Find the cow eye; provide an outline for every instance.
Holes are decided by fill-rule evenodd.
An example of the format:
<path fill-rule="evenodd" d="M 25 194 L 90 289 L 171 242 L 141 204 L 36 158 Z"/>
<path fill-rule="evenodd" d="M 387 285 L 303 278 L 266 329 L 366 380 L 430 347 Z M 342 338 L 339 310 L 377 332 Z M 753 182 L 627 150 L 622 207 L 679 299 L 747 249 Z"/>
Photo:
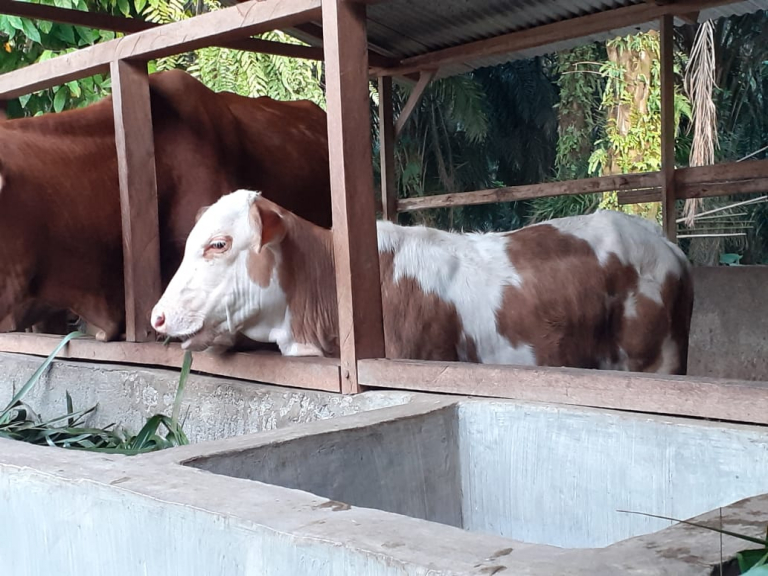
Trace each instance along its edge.
<path fill-rule="evenodd" d="M 228 242 L 223 239 L 218 239 L 210 242 L 207 249 L 215 251 L 221 252 L 226 250 L 228 246 Z"/>

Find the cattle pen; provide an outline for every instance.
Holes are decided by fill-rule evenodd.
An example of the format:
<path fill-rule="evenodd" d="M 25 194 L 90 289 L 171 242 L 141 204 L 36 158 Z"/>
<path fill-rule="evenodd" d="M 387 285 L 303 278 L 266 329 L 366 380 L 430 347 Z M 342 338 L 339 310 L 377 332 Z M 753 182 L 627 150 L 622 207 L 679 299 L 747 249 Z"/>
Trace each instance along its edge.
<path fill-rule="evenodd" d="M 99 73 L 111 73 L 122 217 L 127 341 L 102 343 L 88 338 L 70 342 L 61 356 L 95 361 L 179 367 L 183 353 L 178 345 L 161 345 L 150 327 L 149 312 L 161 293 L 156 182 L 147 61 L 213 45 L 325 62 L 334 247 L 341 350 L 340 359 L 290 358 L 264 353 L 195 354 L 196 371 L 266 383 L 352 394 L 370 387 L 481 396 L 763 424 L 768 424 L 765 389 L 759 382 L 699 376 L 675 377 L 574 369 L 517 367 L 385 359 L 375 222 L 378 207 L 388 220 L 403 212 L 617 190 L 620 203 L 662 201 L 663 229 L 670 240 L 676 239 L 676 201 L 768 190 L 768 159 L 677 169 L 674 162 L 674 114 L 673 27 L 677 24 L 768 8 L 768 2 L 723 0 L 643 0 L 508 2 L 505 9 L 490 1 L 448 2 L 439 15 L 427 0 L 251 0 L 187 20 L 163 25 L 12 0 L 0 0 L 0 13 L 117 31 L 125 36 L 0 75 L 0 102 Z M 628 174 L 406 199 L 397 198 L 394 161 L 395 140 L 431 80 L 520 57 L 527 57 L 649 28 L 659 30 L 661 42 L 661 171 Z M 381 206 L 377 206 L 373 184 L 367 84 L 378 81 L 381 146 Z M 47 356 L 60 339 L 48 334 L 0 333 L 0 351 Z M 393 118 L 392 81 L 415 84 L 400 117 Z M 256 39 L 252 35 L 281 29 L 308 43 L 303 47 Z"/>

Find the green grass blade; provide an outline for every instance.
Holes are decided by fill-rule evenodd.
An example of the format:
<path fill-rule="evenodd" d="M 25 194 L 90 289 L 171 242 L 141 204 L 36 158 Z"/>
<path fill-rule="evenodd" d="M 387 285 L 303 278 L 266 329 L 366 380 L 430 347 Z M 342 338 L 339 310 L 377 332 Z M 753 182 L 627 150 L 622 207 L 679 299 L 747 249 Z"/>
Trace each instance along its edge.
<path fill-rule="evenodd" d="M 0 415 L 0 421 L 12 409 L 14 405 L 24 397 L 34 385 L 52 362 L 54 358 L 65 345 L 74 338 L 85 335 L 82 332 L 76 331 L 66 335 L 53 351 L 39 367 L 35 372 L 16 394 Z"/>
<path fill-rule="evenodd" d="M 185 353 L 182 367 L 173 407 L 171 420 L 174 424 L 178 421 L 178 417 L 180 410 L 186 383 L 190 373 L 192 362 L 192 354 L 188 349 Z"/>
<path fill-rule="evenodd" d="M 761 539 L 740 534 L 719 528 L 715 528 L 701 524 L 685 520 L 678 519 L 670 517 L 641 512 L 622 510 L 618 510 L 618 512 L 640 515 L 655 518 L 673 521 L 716 532 L 743 540 L 762 545 L 764 548 L 768 548 L 768 541 Z"/>

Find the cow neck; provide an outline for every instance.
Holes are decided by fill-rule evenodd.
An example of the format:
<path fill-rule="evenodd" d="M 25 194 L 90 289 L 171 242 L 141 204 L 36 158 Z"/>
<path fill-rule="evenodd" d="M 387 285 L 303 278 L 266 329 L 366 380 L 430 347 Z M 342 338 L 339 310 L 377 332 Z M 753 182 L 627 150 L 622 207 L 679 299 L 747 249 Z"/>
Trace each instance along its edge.
<path fill-rule="evenodd" d="M 279 282 L 286 294 L 287 306 L 290 317 L 290 328 L 294 341 L 300 344 L 306 344 L 319 348 L 325 356 L 338 355 L 338 318 L 332 232 L 314 225 L 298 217 L 286 218 L 287 233 L 281 244 L 281 262 L 279 270 Z"/>

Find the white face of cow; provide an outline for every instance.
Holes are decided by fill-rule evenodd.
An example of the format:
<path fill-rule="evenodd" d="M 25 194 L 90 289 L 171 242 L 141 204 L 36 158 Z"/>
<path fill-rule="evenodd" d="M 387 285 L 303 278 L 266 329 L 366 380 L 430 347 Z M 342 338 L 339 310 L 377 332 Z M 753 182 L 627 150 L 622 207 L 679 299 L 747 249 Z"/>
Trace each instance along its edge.
<path fill-rule="evenodd" d="M 276 278 L 277 246 L 285 232 L 283 219 L 277 207 L 260 197 L 259 193 L 240 189 L 221 198 L 201 214 L 188 238 L 182 263 L 152 312 L 152 325 L 159 334 L 181 339 L 185 349 L 202 350 L 213 344 L 228 342 L 235 333 L 246 330 L 249 337 L 262 341 L 274 341 L 272 335 L 286 323 L 286 298 Z"/>

